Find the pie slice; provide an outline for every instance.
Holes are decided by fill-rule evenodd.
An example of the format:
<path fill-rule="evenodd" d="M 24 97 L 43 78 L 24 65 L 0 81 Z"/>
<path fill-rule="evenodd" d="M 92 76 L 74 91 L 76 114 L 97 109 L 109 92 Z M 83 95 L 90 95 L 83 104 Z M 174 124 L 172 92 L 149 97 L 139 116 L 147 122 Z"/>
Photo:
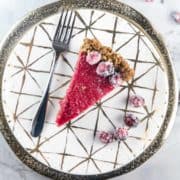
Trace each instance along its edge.
<path fill-rule="evenodd" d="M 73 76 L 64 98 L 60 103 L 60 110 L 58 114 L 56 119 L 57 125 L 61 125 L 68 122 L 82 113 L 110 92 L 116 87 L 121 85 L 123 81 L 128 81 L 133 77 L 134 73 L 133 69 L 131 69 L 126 61 L 118 54 L 112 51 L 112 49 L 108 47 L 102 45 L 98 40 L 94 39 L 85 39 L 83 44 L 80 50 L 78 59 Z"/>

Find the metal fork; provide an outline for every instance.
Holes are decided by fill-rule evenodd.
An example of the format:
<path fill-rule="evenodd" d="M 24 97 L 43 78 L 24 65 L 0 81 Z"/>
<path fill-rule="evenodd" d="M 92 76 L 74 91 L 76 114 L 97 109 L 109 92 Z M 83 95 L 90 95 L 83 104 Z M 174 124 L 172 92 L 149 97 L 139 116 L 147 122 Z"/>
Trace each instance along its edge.
<path fill-rule="evenodd" d="M 32 122 L 32 125 L 31 134 L 33 137 L 37 137 L 41 134 L 45 120 L 46 110 L 48 99 L 49 94 L 48 94 L 55 67 L 57 59 L 58 59 L 60 54 L 65 51 L 68 50 L 69 44 L 72 34 L 76 16 L 74 12 L 72 11 L 63 9 L 61 14 L 57 28 L 52 42 L 52 47 L 54 50 L 54 58 L 52 64 L 48 82 L 40 103 L 39 107 Z"/>

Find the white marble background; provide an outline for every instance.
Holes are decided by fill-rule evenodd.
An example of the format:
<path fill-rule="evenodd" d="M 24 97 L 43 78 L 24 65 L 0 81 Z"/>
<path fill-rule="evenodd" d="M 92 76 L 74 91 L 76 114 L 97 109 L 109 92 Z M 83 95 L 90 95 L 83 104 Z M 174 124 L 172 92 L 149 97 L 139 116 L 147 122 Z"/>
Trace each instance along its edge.
<path fill-rule="evenodd" d="M 139 168 L 128 174 L 118 177 L 117 177 L 112 180 L 145 180 L 143 179 L 152 180 L 160 179 L 167 180 L 180 180 L 179 166 L 180 168 L 180 139 L 178 133 L 180 134 L 180 107 L 177 114 L 175 123 L 171 133 L 167 141 L 161 149 L 149 160 L 145 163 Z M 126 3 L 138 10 L 146 16 L 152 23 L 155 27 L 162 35 L 168 47 L 173 60 L 177 71 L 178 80 L 180 83 L 180 25 L 176 24 L 172 19 L 170 15 L 171 11 L 180 11 L 180 0 L 164 0 L 163 4 L 160 2 L 163 0 L 156 0 L 152 3 L 145 3 L 144 0 L 120 0 Z M 20 162 L 8 146 L 0 133 L 0 180 L 48 180 L 48 178 L 42 176 L 33 171 Z M 27 13 L 27 12 L 40 6 L 53 1 L 54 0 L 0 0 L 0 40 L 1 40 L 14 23 Z"/>

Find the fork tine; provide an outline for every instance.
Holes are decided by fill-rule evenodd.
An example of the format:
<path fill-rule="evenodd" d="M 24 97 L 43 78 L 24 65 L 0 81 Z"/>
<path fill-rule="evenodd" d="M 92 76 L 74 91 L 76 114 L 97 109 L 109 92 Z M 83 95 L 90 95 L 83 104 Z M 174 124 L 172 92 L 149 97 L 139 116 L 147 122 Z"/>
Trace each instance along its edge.
<path fill-rule="evenodd" d="M 67 39 L 67 44 L 69 44 L 72 34 L 75 22 L 76 16 L 76 15 L 75 13 L 71 27 L 70 34 L 69 32 L 69 37 Z"/>
<path fill-rule="evenodd" d="M 61 24 L 63 17 L 64 13 L 64 9 L 63 7 L 62 11 L 58 24 L 58 26 L 57 26 L 55 34 L 53 40 L 54 41 L 58 39 L 59 34 L 61 26 Z"/>
<path fill-rule="evenodd" d="M 66 37 L 68 33 L 69 29 L 70 25 L 69 27 L 71 20 L 71 16 L 72 18 L 73 11 L 71 11 L 68 22 L 66 26 L 66 30 L 63 41 L 65 41 Z"/>
<path fill-rule="evenodd" d="M 67 10 L 65 15 L 63 24 L 61 30 L 60 34 L 59 39 L 60 40 L 63 34 L 64 30 L 66 27 L 65 28 L 66 23 L 69 10 Z"/>

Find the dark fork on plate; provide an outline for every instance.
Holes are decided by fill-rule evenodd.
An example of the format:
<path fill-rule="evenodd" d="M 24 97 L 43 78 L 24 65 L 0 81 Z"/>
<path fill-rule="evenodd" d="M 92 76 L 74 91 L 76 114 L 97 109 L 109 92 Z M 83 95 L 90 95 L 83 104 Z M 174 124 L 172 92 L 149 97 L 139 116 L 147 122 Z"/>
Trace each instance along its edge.
<path fill-rule="evenodd" d="M 68 50 L 69 44 L 72 34 L 76 16 L 74 12 L 69 10 L 62 9 L 62 11 L 57 28 L 52 42 L 52 47 L 54 51 L 54 58 L 52 64 L 48 82 L 43 95 L 38 109 L 32 122 L 32 125 L 31 134 L 33 137 L 37 137 L 41 134 L 43 127 L 45 119 L 47 103 L 48 101 L 48 94 L 55 67 L 57 59 L 58 59 L 60 54 L 65 51 Z"/>

